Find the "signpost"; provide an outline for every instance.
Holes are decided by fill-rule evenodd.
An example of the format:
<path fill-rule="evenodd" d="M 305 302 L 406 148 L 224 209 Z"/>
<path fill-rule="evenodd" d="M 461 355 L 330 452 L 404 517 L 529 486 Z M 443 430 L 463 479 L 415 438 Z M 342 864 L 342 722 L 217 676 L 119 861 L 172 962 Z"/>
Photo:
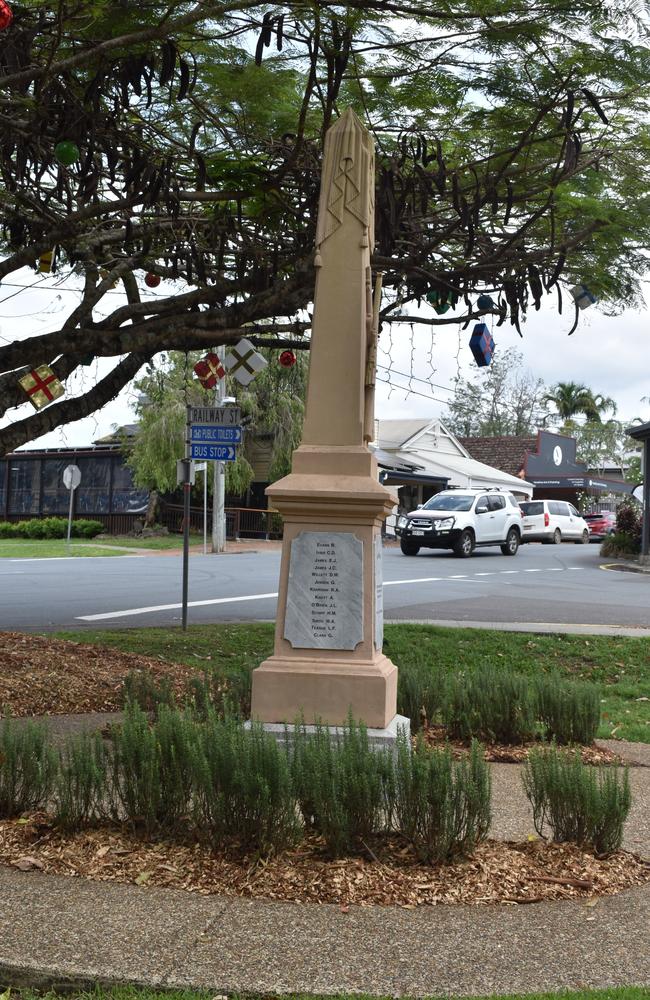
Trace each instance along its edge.
<path fill-rule="evenodd" d="M 182 596 L 182 629 L 187 630 L 187 618 L 189 567 L 190 500 L 190 493 L 193 480 L 194 460 L 200 460 L 205 469 L 207 461 L 222 462 L 235 461 L 237 457 L 237 446 L 242 442 L 241 411 L 240 407 L 229 405 L 219 406 L 187 406 L 187 417 L 185 457 L 180 464 L 182 468 L 183 495 L 183 573 Z M 204 475 L 204 555 L 206 550 L 206 490 L 207 470 Z"/>
<path fill-rule="evenodd" d="M 71 528 L 74 498 L 74 492 L 81 482 L 81 472 L 78 466 L 70 464 L 63 470 L 63 481 L 65 486 L 70 492 L 70 497 L 66 548 L 67 554 L 70 555 L 70 548 Z"/>

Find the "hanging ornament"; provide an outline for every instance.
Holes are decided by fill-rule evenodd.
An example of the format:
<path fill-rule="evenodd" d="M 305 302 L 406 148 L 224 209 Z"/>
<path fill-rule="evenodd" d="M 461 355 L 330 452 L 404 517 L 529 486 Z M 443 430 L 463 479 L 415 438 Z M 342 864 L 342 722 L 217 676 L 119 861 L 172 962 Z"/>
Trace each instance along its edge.
<path fill-rule="evenodd" d="M 279 356 L 278 361 L 281 366 L 288 369 L 292 367 L 296 362 L 297 358 L 293 351 L 289 350 L 284 350 Z"/>
<path fill-rule="evenodd" d="M 477 306 L 479 310 L 484 310 L 493 309 L 495 305 L 493 298 L 489 294 L 483 293 L 477 298 Z"/>
<path fill-rule="evenodd" d="M 582 284 L 578 284 L 570 289 L 570 292 L 579 309 L 584 309 L 597 302 L 597 297 L 590 291 L 586 285 Z"/>
<path fill-rule="evenodd" d="M 475 325 L 469 344 L 471 350 L 477 365 L 481 367 L 489 365 L 494 354 L 495 346 L 491 333 L 485 323 L 479 323 Z"/>
<path fill-rule="evenodd" d="M 51 273 L 54 269 L 53 263 L 54 261 L 55 248 L 50 251 L 46 251 L 40 256 L 37 268 L 39 273 Z"/>
<path fill-rule="evenodd" d="M 70 166 L 80 158 L 80 152 L 78 147 L 72 140 L 63 140 L 54 146 L 54 152 L 55 156 L 60 163 L 65 166 Z"/>
<path fill-rule="evenodd" d="M 215 387 L 218 380 L 224 377 L 226 373 L 224 368 L 218 356 L 214 353 L 210 352 L 201 360 L 195 364 L 193 369 L 204 389 L 211 389 Z"/>
<path fill-rule="evenodd" d="M 99 275 L 101 280 L 105 280 L 110 277 L 110 271 L 105 268 L 99 268 Z M 109 286 L 110 289 L 114 289 L 117 285 L 119 279 L 114 279 Z"/>
<path fill-rule="evenodd" d="M 37 410 L 41 410 L 51 402 L 65 393 L 65 388 L 49 366 L 41 365 L 19 379 L 19 384 L 26 392 L 30 401 Z"/>
<path fill-rule="evenodd" d="M 144 280 L 146 285 L 151 288 L 154 288 L 159 286 L 161 282 L 160 276 L 149 271 L 145 276 Z"/>
<path fill-rule="evenodd" d="M 458 299 L 458 295 L 450 290 L 445 290 L 441 291 L 437 289 L 431 289 L 427 294 L 427 299 L 432 305 L 435 312 L 439 315 L 443 315 L 451 308 L 455 308 Z"/>
<path fill-rule="evenodd" d="M 0 31 L 6 30 L 12 22 L 13 18 L 13 13 L 8 3 L 4 0 L 0 0 Z"/>

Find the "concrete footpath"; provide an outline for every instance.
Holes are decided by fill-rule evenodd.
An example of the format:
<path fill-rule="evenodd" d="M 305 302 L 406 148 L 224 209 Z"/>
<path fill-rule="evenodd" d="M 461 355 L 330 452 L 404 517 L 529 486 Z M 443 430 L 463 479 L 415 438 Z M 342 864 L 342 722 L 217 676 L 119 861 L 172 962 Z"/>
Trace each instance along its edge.
<path fill-rule="evenodd" d="M 151 888 L 18 871 L 0 865 L 0 984 L 43 988 L 128 983 L 156 988 L 205 989 L 215 993 L 323 993 L 360 992 L 380 996 L 461 996 L 623 985 L 650 985 L 650 885 L 595 900 L 551 902 L 524 906 L 438 906 L 410 910 L 398 908 L 320 905 L 202 896 L 172 889 Z M 521 789 L 519 765 L 493 764 L 493 822 L 491 837 L 523 840 L 533 829 L 528 803 Z M 630 770 L 634 804 L 626 826 L 625 848 L 650 859 L 650 766 L 637 766 Z M 609 743 L 639 765 L 650 764 L 650 745 Z"/>

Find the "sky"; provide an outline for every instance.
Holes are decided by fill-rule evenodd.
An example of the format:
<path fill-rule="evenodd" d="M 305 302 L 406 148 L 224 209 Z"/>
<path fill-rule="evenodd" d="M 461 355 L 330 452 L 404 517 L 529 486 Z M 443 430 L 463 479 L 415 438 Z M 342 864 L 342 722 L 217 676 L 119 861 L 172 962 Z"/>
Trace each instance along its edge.
<path fill-rule="evenodd" d="M 549 385 L 559 381 L 579 382 L 617 401 L 619 419 L 627 422 L 639 416 L 644 422 L 650 420 L 650 405 L 641 399 L 650 395 L 650 376 L 648 369 L 650 335 L 647 312 L 631 310 L 613 318 L 602 314 L 597 305 L 581 312 L 579 328 L 568 338 L 574 310 L 566 303 L 563 316 L 557 315 L 555 294 L 537 313 L 531 312 L 522 327 L 523 339 L 508 324 L 493 330 L 497 353 L 514 346 L 522 353 L 526 369 Z M 381 419 L 443 416 L 457 373 L 465 377 L 477 370 L 469 349 L 470 328 L 462 332 L 452 326 L 435 327 L 402 325 L 383 329 L 379 347 L 376 416 Z M 56 329 L 78 300 L 74 275 L 63 280 L 37 275 L 27 267 L 0 284 L 0 344 Z M 25 447 L 50 448 L 87 445 L 111 432 L 114 426 L 135 421 L 132 406 L 136 395 L 129 387 L 119 397 L 92 416 L 48 433 Z M 68 391 L 77 394 L 88 390 L 97 379 L 107 373 L 115 362 L 101 359 L 82 371 Z M 0 426 L 29 415 L 33 410 L 29 402 L 0 420 Z M 170 293 L 166 283 L 151 293 L 141 281 L 143 297 Z M 114 291 L 111 306 L 119 305 L 120 291 Z M 434 316 L 429 307 L 423 307 L 422 315 Z M 17 284 L 32 285 L 29 289 L 16 288 Z"/>

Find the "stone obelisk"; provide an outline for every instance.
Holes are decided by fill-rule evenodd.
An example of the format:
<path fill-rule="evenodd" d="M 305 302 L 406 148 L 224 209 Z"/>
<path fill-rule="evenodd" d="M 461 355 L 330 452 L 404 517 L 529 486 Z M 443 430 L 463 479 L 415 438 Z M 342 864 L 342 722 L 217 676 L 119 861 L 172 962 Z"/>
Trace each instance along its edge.
<path fill-rule="evenodd" d="M 383 623 L 381 564 L 381 524 L 395 501 L 378 480 L 376 462 L 368 447 L 374 420 L 374 374 L 377 303 L 373 304 L 370 258 L 374 236 L 374 145 L 370 134 L 350 109 L 326 134 L 316 241 L 316 282 L 308 391 L 302 443 L 293 455 L 292 473 L 267 489 L 267 494 L 285 521 L 274 652 L 253 674 L 252 717 L 267 723 L 292 723 L 302 714 L 306 723 L 342 724 L 350 712 L 370 728 L 385 729 L 396 719 L 397 667 L 382 653 Z"/>

